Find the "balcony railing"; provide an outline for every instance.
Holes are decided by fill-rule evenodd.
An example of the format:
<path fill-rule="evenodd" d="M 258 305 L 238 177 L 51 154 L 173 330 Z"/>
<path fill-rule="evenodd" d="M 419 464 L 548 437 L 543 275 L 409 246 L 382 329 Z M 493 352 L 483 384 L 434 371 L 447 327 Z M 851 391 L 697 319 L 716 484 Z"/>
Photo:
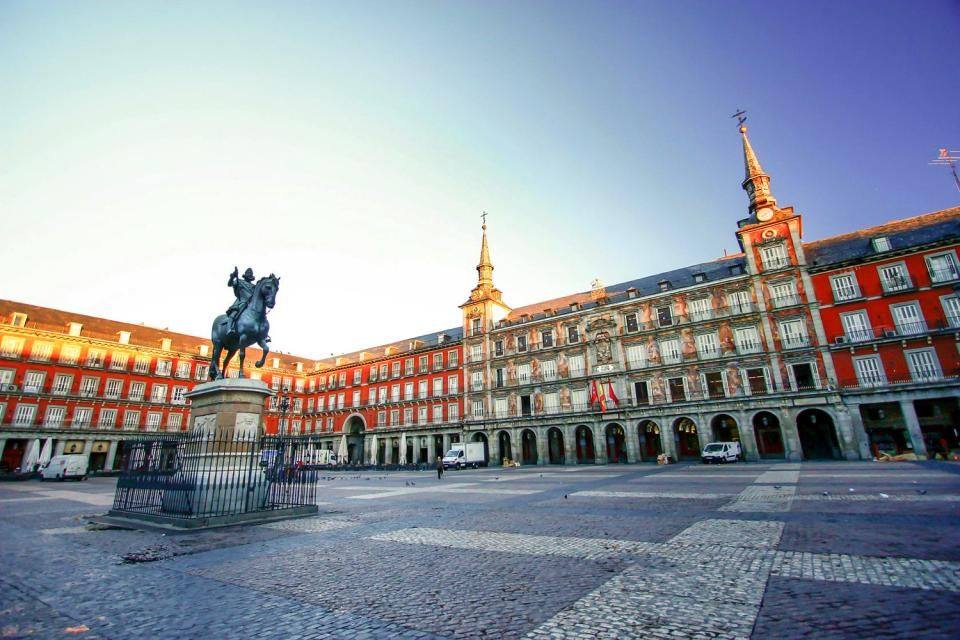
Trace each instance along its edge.
<path fill-rule="evenodd" d="M 805 347 L 810 345 L 810 340 L 808 336 L 801 336 L 789 335 L 783 337 L 781 341 L 783 345 L 783 347 L 788 349 Z"/>
<path fill-rule="evenodd" d="M 939 269 L 930 269 L 930 278 L 932 283 L 942 283 L 960 279 L 960 274 L 955 266 L 950 266 L 950 267 Z"/>
<path fill-rule="evenodd" d="M 773 308 L 782 308 L 801 304 L 802 300 L 799 294 L 795 293 L 772 297 L 771 301 Z"/>
<path fill-rule="evenodd" d="M 766 271 L 780 269 L 790 266 L 791 263 L 788 257 L 782 256 L 775 256 L 763 260 L 763 269 Z"/>
<path fill-rule="evenodd" d="M 908 290 L 913 288 L 912 282 L 908 279 L 903 277 L 895 277 L 897 278 L 882 279 L 882 288 L 885 293 L 894 293 Z"/>
<path fill-rule="evenodd" d="M 858 286 L 854 285 L 855 286 L 849 286 L 837 287 L 833 289 L 833 297 L 835 302 L 842 302 L 857 299 L 862 297 L 861 292 Z"/>

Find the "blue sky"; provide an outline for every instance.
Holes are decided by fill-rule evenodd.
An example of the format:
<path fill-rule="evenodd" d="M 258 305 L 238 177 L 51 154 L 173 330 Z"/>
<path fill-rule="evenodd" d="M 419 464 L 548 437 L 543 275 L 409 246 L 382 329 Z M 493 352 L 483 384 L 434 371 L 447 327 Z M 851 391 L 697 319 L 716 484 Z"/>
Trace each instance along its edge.
<path fill-rule="evenodd" d="M 960 147 L 960 86 L 955 68 L 960 44 L 960 5 L 955 2 L 394 2 L 64 3 L 0 2 L 0 207 L 4 222 L 5 277 L 0 296 L 205 335 L 213 316 L 231 303 L 225 279 L 234 264 L 283 276 L 277 307 L 271 315 L 273 346 L 316 358 L 457 325 L 460 304 L 475 282 L 481 210 L 488 210 L 495 281 L 515 307 L 587 288 L 594 277 L 613 283 L 736 252 L 735 223 L 746 211 L 740 143 L 731 115 L 739 106 L 749 110 L 750 134 L 779 202 L 803 212 L 805 237 L 812 239 L 959 204 L 960 196 L 945 169 L 928 165 L 940 146 Z"/>

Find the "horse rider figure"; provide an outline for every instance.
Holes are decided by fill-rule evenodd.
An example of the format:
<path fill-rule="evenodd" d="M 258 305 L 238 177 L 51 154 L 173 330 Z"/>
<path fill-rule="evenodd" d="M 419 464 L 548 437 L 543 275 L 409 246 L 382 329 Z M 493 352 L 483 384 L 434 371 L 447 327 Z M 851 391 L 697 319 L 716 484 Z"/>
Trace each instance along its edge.
<path fill-rule="evenodd" d="M 238 275 L 238 268 L 235 267 L 228 281 L 228 286 L 232 287 L 234 292 L 236 299 L 227 310 L 226 314 L 230 319 L 230 324 L 228 334 L 236 334 L 236 326 L 237 320 L 251 299 L 254 289 L 254 283 L 255 277 L 251 268 L 246 269 L 241 279 Z"/>

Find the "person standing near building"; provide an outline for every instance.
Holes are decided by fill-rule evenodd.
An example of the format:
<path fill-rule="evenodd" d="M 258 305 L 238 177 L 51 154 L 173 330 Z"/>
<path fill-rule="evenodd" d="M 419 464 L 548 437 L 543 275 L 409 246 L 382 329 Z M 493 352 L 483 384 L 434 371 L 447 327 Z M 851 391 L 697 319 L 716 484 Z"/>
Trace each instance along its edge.
<path fill-rule="evenodd" d="M 442 480 L 442 477 L 444 469 L 441 456 L 437 456 L 436 463 L 436 468 L 438 475 L 438 480 Z"/>

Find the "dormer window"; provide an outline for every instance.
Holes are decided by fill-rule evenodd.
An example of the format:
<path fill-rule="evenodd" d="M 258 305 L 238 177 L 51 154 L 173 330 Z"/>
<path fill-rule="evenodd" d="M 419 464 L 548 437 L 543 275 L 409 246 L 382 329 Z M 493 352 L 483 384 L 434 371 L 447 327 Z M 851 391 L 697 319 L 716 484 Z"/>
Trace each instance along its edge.
<path fill-rule="evenodd" d="M 730 275 L 741 275 L 744 273 L 743 266 L 739 264 L 735 265 L 729 266 Z"/>
<path fill-rule="evenodd" d="M 161 341 L 161 349 L 165 351 L 167 351 L 171 350 L 171 342 L 172 342 L 170 338 L 163 338 Z"/>
<path fill-rule="evenodd" d="M 13 312 L 11 319 L 11 325 L 15 327 L 25 327 L 27 319 L 27 314 L 18 312 Z"/>
<path fill-rule="evenodd" d="M 695 273 L 693 276 L 694 283 L 702 283 L 706 281 L 706 277 L 705 274 L 701 273 Z"/>
<path fill-rule="evenodd" d="M 76 337 L 81 335 L 82 327 L 81 323 L 74 322 L 70 322 L 68 326 L 68 335 Z"/>
<path fill-rule="evenodd" d="M 670 281 L 666 280 L 662 280 L 658 282 L 658 286 L 660 291 L 667 291 L 670 289 L 671 285 Z"/>
<path fill-rule="evenodd" d="M 120 331 L 118 341 L 121 344 L 129 344 L 130 338 L 131 335 L 129 331 Z"/>
<path fill-rule="evenodd" d="M 878 237 L 871 240 L 872 247 L 875 252 L 885 252 L 890 250 L 891 248 L 888 237 L 882 236 L 884 237 Z"/>
<path fill-rule="evenodd" d="M 199 347 L 199 354 L 204 357 L 208 356 L 209 350 L 209 346 L 205 344 L 201 344 Z"/>

